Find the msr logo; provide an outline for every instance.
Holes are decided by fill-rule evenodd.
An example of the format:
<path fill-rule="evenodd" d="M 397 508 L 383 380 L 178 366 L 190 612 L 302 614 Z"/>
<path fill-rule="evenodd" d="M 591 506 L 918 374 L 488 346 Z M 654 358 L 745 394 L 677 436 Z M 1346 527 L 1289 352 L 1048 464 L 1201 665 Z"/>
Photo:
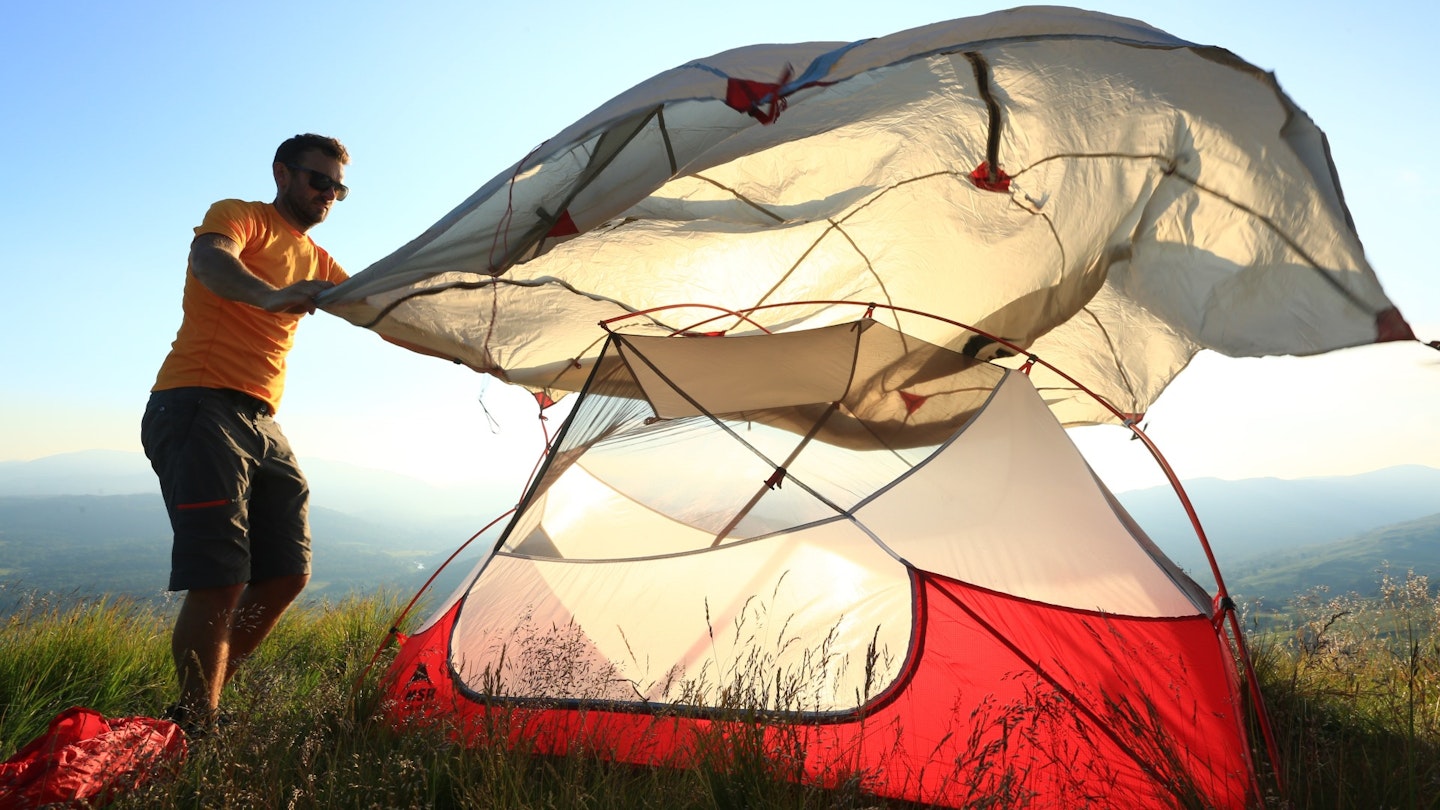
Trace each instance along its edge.
<path fill-rule="evenodd" d="M 425 663 L 419 663 L 406 684 L 403 701 L 409 705 L 429 703 L 434 700 L 437 691 L 429 675 Z"/>

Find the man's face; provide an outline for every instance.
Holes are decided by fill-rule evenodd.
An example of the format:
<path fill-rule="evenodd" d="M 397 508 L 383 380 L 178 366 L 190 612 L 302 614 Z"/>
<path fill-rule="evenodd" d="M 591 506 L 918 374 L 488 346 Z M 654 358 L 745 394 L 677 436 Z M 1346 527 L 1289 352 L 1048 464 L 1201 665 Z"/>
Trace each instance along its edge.
<path fill-rule="evenodd" d="M 289 218 L 303 229 L 307 229 L 325 220 L 332 206 L 341 194 L 341 188 L 337 188 L 335 184 L 343 184 L 344 165 L 316 149 L 304 153 L 289 166 L 283 164 L 278 176 L 280 187 L 278 198 L 280 205 Z"/>

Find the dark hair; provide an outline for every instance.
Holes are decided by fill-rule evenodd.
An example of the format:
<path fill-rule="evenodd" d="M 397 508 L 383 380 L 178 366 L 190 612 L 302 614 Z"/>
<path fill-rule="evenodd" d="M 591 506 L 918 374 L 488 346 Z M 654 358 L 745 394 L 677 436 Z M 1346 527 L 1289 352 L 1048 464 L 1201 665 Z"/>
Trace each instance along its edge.
<path fill-rule="evenodd" d="M 342 143 L 337 139 L 310 133 L 296 135 L 286 140 L 278 147 L 273 162 L 287 165 L 296 163 L 303 154 L 312 150 L 317 150 L 343 164 L 348 164 L 350 155 Z"/>

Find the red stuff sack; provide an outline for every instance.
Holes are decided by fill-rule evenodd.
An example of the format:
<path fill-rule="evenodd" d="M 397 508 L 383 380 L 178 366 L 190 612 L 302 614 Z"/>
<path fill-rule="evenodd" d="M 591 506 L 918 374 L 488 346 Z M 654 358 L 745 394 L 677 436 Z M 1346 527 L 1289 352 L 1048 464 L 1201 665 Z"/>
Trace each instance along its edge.
<path fill-rule="evenodd" d="M 52 719 L 47 732 L 24 746 L 0 766 L 0 810 L 18 810 L 65 802 L 102 803 L 118 794 L 146 783 L 159 772 L 165 772 L 182 763 L 188 751 L 183 732 L 171 721 L 142 717 L 108 719 L 91 709 L 73 706 Z"/>

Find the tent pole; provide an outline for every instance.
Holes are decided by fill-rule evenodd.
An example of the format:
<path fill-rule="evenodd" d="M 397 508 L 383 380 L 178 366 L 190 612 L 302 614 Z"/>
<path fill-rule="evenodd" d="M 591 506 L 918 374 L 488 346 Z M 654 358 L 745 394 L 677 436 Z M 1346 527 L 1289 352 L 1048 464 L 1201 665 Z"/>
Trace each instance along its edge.
<path fill-rule="evenodd" d="M 1271 763 L 1277 788 L 1283 797 L 1286 792 L 1277 745 L 1268 712 L 1238 618 L 1207 536 L 1201 525 L 1197 512 L 1177 476 L 1157 447 L 1134 420 L 1126 418 L 1124 423 L 1144 444 L 1161 469 L 1178 497 L 1201 543 L 1216 582 L 1219 615 L 1229 619 L 1235 648 L 1242 665 Z M 1110 404 L 1092 394 L 1103 405 L 1120 415 Z M 1063 372 L 1050 365 L 1051 370 L 1065 377 Z"/>

